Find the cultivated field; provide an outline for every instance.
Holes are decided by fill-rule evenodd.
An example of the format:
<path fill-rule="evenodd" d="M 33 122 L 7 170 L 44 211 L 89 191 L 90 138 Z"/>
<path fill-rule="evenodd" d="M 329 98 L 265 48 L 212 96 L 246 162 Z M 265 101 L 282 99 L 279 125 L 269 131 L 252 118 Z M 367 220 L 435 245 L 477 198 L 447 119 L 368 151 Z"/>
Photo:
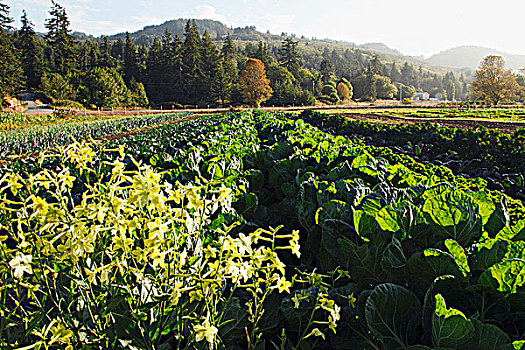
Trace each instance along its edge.
<path fill-rule="evenodd" d="M 455 119 L 464 124 L 474 115 L 429 114 L 440 122 L 398 119 L 430 116 L 405 113 L 370 113 L 330 115 L 312 111 L 290 114 L 276 112 L 248 111 L 193 117 L 187 114 L 49 123 L 39 134 L 23 120 L 0 141 L 4 158 L 0 180 L 0 348 L 139 349 L 220 348 L 243 349 L 521 349 L 525 343 L 525 180 L 525 131 L 479 125 L 447 125 Z M 500 120 L 522 117 L 509 113 L 496 117 Z M 66 137 L 73 130 L 79 130 L 72 141 Z"/>

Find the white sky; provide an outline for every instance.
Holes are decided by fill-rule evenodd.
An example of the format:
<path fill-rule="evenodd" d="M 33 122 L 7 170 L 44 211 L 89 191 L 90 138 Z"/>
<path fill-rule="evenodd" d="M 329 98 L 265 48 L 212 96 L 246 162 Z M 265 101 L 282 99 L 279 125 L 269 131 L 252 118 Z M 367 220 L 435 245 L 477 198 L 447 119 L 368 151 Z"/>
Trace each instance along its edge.
<path fill-rule="evenodd" d="M 174 0 L 58 0 L 65 7 L 74 30 L 96 35 L 138 30 L 145 26 L 183 17 L 216 19 L 232 27 L 255 25 L 259 31 L 269 30 L 274 34 L 285 32 L 301 36 L 342 40 L 358 43 L 381 42 L 406 54 L 428 56 L 459 45 L 479 45 L 517 54 L 525 54 L 524 26 L 525 20 L 525 0 L 437 0 L 433 1 L 417 0 L 290 0 L 286 1 L 268 0 L 220 0 L 216 1 Z M 51 5 L 51 0 L 2 0 L 11 7 L 11 14 L 16 20 L 17 27 L 22 9 L 26 9 L 29 17 L 36 25 L 37 30 L 44 31 L 43 24 Z"/>

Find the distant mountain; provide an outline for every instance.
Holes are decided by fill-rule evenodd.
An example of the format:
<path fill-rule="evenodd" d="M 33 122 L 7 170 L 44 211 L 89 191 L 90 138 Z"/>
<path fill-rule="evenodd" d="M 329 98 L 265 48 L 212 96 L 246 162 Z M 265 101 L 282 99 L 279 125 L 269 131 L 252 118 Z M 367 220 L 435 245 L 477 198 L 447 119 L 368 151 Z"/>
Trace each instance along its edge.
<path fill-rule="evenodd" d="M 426 62 L 432 65 L 459 68 L 468 68 L 474 70 L 478 68 L 483 58 L 489 55 L 495 55 L 502 56 L 505 60 L 508 68 L 517 71 L 520 69 L 525 68 L 525 55 L 520 55 L 510 54 L 485 47 L 473 46 L 461 46 L 441 52 L 426 59 Z"/>

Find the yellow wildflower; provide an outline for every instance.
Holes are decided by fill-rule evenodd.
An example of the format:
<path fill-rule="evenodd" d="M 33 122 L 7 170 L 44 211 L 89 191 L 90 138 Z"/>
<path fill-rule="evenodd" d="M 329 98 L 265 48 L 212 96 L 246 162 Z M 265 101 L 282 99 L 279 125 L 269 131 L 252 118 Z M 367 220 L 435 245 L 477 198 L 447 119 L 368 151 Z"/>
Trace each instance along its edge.
<path fill-rule="evenodd" d="M 25 255 L 20 252 L 17 252 L 15 257 L 9 262 L 9 264 L 13 270 L 13 276 L 18 279 L 22 278 L 24 272 L 29 273 L 27 274 L 32 274 L 33 272 L 31 264 L 32 260 L 32 256 L 30 255 Z"/>
<path fill-rule="evenodd" d="M 203 340 L 204 338 L 209 343 L 214 343 L 215 337 L 218 332 L 218 330 L 215 326 L 211 325 L 208 319 L 206 319 L 202 325 L 198 325 L 194 326 L 194 330 L 196 335 L 196 341 L 199 342 Z"/>

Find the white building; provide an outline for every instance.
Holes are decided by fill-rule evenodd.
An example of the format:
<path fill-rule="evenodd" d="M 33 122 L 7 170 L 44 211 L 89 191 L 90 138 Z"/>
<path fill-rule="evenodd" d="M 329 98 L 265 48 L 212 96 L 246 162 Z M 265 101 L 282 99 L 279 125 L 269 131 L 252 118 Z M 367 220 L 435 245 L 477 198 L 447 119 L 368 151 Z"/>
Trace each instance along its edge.
<path fill-rule="evenodd" d="M 413 99 L 415 100 L 419 100 L 428 101 L 430 98 L 430 94 L 427 92 L 417 92 L 414 97 Z"/>

